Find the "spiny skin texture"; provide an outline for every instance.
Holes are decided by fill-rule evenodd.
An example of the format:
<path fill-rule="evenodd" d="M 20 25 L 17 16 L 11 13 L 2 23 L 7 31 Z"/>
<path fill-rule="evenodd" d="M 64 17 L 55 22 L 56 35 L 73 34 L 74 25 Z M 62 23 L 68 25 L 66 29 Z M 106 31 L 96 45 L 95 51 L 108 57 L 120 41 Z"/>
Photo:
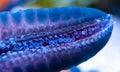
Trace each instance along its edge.
<path fill-rule="evenodd" d="M 13 12 L 1 12 L 0 15 L 0 67 L 0 71 L 3 72 L 54 72 L 59 71 L 63 69 L 67 69 L 75 65 L 77 65 L 87 60 L 92 57 L 99 51 L 103 48 L 109 39 L 112 32 L 113 25 L 110 16 L 104 12 L 101 11 L 93 8 L 79 7 L 62 7 L 58 8 L 54 8 L 36 9 L 30 9 Z"/>

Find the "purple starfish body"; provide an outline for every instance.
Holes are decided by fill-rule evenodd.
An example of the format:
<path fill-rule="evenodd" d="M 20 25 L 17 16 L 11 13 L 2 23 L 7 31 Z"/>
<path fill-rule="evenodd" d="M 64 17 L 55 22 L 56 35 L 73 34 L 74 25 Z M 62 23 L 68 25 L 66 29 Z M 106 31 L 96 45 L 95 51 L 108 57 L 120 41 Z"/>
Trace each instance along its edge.
<path fill-rule="evenodd" d="M 66 69 L 79 64 L 87 60 L 92 57 L 99 51 L 103 48 L 109 39 L 112 32 L 113 24 L 110 15 L 106 14 L 106 13 L 99 10 L 93 8 L 79 7 L 61 7 L 59 8 L 52 8 L 34 9 L 30 9 L 13 12 L 1 12 L 0 15 L 0 67 L 0 72 L 54 72 L 59 71 L 63 69 Z"/>

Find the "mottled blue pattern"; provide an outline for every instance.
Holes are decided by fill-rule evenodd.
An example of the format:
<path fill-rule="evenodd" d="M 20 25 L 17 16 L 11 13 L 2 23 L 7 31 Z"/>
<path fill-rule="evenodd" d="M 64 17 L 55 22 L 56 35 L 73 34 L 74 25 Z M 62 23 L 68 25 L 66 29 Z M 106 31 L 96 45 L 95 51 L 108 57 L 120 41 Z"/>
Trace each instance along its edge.
<path fill-rule="evenodd" d="M 61 14 L 59 10 L 61 9 L 55 8 L 51 8 L 50 10 L 49 8 L 48 14 L 51 21 L 54 22 L 58 21 L 60 18 L 60 14 Z"/>
<path fill-rule="evenodd" d="M 66 7 L 62 7 L 64 8 L 61 8 L 60 13 L 62 20 L 67 20 L 71 19 L 71 9 Z"/>
<path fill-rule="evenodd" d="M 106 16 L 106 13 L 97 9 L 87 8 L 82 7 L 85 8 L 80 11 L 82 16 L 81 20 L 82 18 L 82 22 L 83 21 L 89 20 L 95 18 L 103 17 Z"/>
<path fill-rule="evenodd" d="M 4 25 L 8 24 L 8 12 L 1 12 L 0 15 L 1 23 Z"/>
<path fill-rule="evenodd" d="M 35 11 L 32 9 L 28 9 L 24 11 L 26 22 L 27 20 L 28 24 L 33 24 L 34 21 L 35 23 Z"/>
<path fill-rule="evenodd" d="M 22 20 L 22 12 L 18 11 L 19 12 L 15 12 L 11 13 L 11 15 L 14 23 L 15 22 L 16 24 L 20 24 L 20 23 Z"/>
<path fill-rule="evenodd" d="M 85 9 L 78 9 L 77 7 L 73 7 L 75 8 L 72 8 L 71 12 L 71 16 L 74 18 L 81 18 L 86 14 L 88 13 L 84 13 L 83 15 L 83 10 Z M 88 17 L 89 17 L 89 16 L 88 15 Z"/>
<path fill-rule="evenodd" d="M 9 33 L 10 31 L 8 30 L 13 30 L 14 34 L 5 39 L 1 38 L 0 43 L 0 53 L 2 54 L 0 57 L 0 71 L 3 72 L 25 72 L 54 72 L 59 71 L 63 69 L 67 69 L 75 65 L 77 65 L 87 60 L 92 57 L 105 46 L 111 35 L 113 26 L 112 23 L 111 19 L 109 17 L 106 13 L 96 9 L 83 7 L 63 7 L 57 8 L 53 7 L 55 8 L 51 8 L 31 9 L 23 10 L 16 12 L 6 12 L 0 13 L 0 20 L 2 25 L 7 24 L 6 26 L 2 27 L 0 27 L 2 29 L 1 34 L 2 35 L 4 34 L 4 30 Z M 14 23 L 22 23 L 18 25 L 17 26 L 16 24 L 14 28 Z M 11 23 L 8 22 L 11 21 Z M 20 26 L 21 30 L 19 28 Z M 64 25 L 67 24 L 66 26 Z M 11 65 L 12 62 L 12 67 Z"/>
<path fill-rule="evenodd" d="M 40 22 L 43 22 L 47 20 L 48 18 L 48 11 L 45 9 L 38 9 L 37 12 L 37 17 Z"/>

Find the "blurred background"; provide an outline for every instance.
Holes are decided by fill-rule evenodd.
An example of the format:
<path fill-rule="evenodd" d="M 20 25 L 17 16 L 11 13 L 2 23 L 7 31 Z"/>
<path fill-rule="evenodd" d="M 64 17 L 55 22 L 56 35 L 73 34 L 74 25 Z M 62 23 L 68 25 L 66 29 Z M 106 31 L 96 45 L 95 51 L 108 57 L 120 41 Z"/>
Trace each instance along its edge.
<path fill-rule="evenodd" d="M 60 71 L 62 72 L 120 72 L 120 41 L 119 43 L 120 39 L 120 0 L 0 0 L 0 10 L 1 12 L 4 11 L 16 10 L 30 8 L 36 8 L 41 7 L 39 8 L 48 7 L 52 7 L 69 6 L 83 6 L 96 8 L 104 11 L 107 12 L 107 13 L 112 15 L 114 17 L 112 17 L 115 24 L 114 23 L 114 27 L 112 35 L 109 41 L 105 47 L 95 56 L 87 61 L 75 67 L 70 68 L 72 69 L 66 70 Z"/>

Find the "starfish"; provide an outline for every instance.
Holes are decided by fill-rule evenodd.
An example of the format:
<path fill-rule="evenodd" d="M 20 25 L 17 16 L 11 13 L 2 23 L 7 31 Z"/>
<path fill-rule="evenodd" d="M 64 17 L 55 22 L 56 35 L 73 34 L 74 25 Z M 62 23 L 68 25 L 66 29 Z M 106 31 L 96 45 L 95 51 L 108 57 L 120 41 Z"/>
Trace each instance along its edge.
<path fill-rule="evenodd" d="M 100 10 L 93 8 L 81 7 L 74 6 L 70 7 L 61 7 L 33 9 L 28 9 L 16 11 L 8 12 L 10 11 L 2 12 L 0 14 L 0 72 L 56 72 L 61 70 L 71 68 L 69 67 L 75 66 L 86 61 L 95 55 L 105 46 L 109 39 L 111 35 L 113 27 L 113 22 L 110 15 Z"/>

